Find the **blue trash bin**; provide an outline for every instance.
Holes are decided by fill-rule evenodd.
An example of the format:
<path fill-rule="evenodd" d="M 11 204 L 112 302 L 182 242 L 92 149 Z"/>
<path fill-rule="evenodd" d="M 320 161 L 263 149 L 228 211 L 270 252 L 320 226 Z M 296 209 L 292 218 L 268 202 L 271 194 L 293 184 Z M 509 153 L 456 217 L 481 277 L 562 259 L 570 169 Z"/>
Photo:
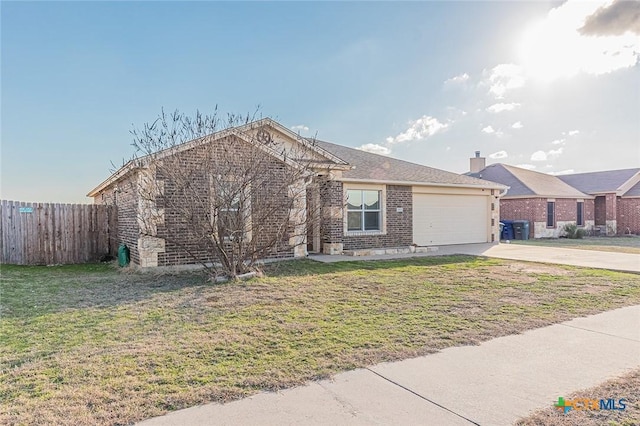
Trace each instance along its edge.
<path fill-rule="evenodd" d="M 513 220 L 500 220 L 503 225 L 502 229 L 501 238 L 503 240 L 513 240 L 515 236 L 513 224 Z"/>

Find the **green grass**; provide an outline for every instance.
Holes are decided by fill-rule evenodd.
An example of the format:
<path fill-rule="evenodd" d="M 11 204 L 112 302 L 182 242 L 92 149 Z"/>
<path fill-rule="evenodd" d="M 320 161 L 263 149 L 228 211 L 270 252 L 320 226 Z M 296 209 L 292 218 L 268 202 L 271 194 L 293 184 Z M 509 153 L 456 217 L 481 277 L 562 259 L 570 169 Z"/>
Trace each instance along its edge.
<path fill-rule="evenodd" d="M 592 250 L 625 253 L 640 254 L 640 237 L 636 236 L 624 236 L 622 237 L 586 237 L 582 239 L 569 239 L 565 238 L 547 239 L 512 240 L 511 243 L 517 244 L 543 246 L 560 247 L 585 250 Z"/>
<path fill-rule="evenodd" d="M 1 275 L 0 370 L 0 423 L 75 423 L 124 424 L 203 402 L 231 400 L 263 390 L 289 387 L 352 368 L 430 353 L 449 346 L 470 344 L 583 315 L 640 302 L 640 275 L 616 272 L 462 256 L 448 256 L 385 261 L 325 264 L 303 260 L 269 265 L 266 277 L 238 283 L 211 284 L 199 273 L 157 275 L 124 273 L 109 265 L 50 267 L 3 266 Z"/>

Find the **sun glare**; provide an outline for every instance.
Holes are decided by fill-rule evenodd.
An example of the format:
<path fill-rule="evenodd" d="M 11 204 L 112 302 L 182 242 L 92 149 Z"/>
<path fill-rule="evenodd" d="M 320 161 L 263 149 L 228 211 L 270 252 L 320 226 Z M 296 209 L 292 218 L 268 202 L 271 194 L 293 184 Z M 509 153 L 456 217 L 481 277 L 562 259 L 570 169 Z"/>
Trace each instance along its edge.
<path fill-rule="evenodd" d="M 583 27 L 586 18 L 608 2 L 574 2 L 570 1 L 549 12 L 546 18 L 530 25 L 523 34 L 518 49 L 520 60 L 527 78 L 545 81 L 571 77 L 581 72 L 592 74 L 603 74 L 622 68 L 630 67 L 636 64 L 638 60 L 637 53 L 639 44 L 637 35 L 629 33 L 617 36 L 605 36 L 583 35 L 578 30 Z"/>

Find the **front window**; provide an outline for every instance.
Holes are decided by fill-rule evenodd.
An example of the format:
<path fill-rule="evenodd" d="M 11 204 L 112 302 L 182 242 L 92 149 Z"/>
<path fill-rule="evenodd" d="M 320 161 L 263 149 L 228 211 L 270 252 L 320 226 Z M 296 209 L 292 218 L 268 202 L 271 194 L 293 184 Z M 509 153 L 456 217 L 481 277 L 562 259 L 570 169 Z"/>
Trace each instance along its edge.
<path fill-rule="evenodd" d="M 584 202 L 577 202 L 577 225 L 580 226 L 584 226 L 584 216 L 583 218 L 584 212 Z"/>
<path fill-rule="evenodd" d="M 237 182 L 231 181 L 218 181 L 214 183 L 215 196 L 212 199 L 213 203 L 212 207 L 213 209 L 214 227 L 215 231 L 221 240 L 234 240 L 240 238 L 246 238 L 247 224 L 249 217 L 249 202 L 243 189 Z"/>
<path fill-rule="evenodd" d="M 347 190 L 347 227 L 348 231 L 381 231 L 381 191 L 369 190 Z"/>
<path fill-rule="evenodd" d="M 547 227 L 555 227 L 555 202 L 547 202 Z"/>

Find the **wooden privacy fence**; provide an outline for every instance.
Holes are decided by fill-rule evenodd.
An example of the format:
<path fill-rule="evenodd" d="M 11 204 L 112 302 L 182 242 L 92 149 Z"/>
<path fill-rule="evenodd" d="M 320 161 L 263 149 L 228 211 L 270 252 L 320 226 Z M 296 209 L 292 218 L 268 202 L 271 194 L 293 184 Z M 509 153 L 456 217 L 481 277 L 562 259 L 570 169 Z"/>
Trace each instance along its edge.
<path fill-rule="evenodd" d="M 0 205 L 0 245 L 1 263 L 28 265 L 70 264 L 96 261 L 108 253 L 115 256 L 116 252 L 117 211 L 115 206 L 75 204 L 31 203 L 1 200 Z"/>

